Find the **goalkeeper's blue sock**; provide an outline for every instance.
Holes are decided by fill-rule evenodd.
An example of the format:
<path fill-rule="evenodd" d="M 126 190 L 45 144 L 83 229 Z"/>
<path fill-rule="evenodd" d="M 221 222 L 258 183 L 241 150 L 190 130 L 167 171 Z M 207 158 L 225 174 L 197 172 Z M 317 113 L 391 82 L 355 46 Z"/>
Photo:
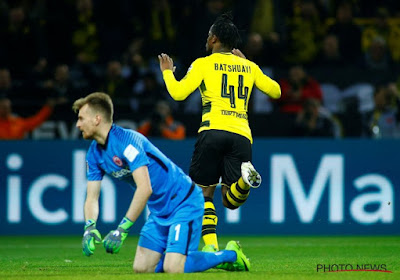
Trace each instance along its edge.
<path fill-rule="evenodd" d="M 165 257 L 165 254 L 163 254 L 160 259 L 155 269 L 155 273 L 160 273 L 164 272 L 163 266 Z"/>
<path fill-rule="evenodd" d="M 236 252 L 228 250 L 222 250 L 214 253 L 210 252 L 192 251 L 188 253 L 184 269 L 184 273 L 197 272 L 201 272 L 214 267 L 219 264 L 225 262 L 235 262 L 237 258 Z"/>

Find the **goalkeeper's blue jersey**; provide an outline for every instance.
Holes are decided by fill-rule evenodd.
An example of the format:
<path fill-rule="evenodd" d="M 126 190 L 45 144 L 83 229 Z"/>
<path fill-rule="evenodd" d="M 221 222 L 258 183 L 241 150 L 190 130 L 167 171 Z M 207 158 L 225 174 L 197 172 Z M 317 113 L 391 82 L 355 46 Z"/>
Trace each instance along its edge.
<path fill-rule="evenodd" d="M 112 125 L 108 137 L 104 146 L 100 145 L 95 141 L 92 142 L 86 157 L 87 163 L 87 179 L 90 181 L 101 181 L 105 173 L 113 177 L 127 182 L 136 190 L 136 185 L 133 179 L 132 172 L 138 168 L 147 165 L 153 192 L 150 197 L 147 204 L 152 215 L 160 218 L 160 223 L 168 223 L 169 216 L 183 205 L 187 208 L 193 208 L 189 205 L 194 205 L 193 209 L 185 209 L 179 213 L 179 216 L 187 214 L 191 216 L 194 209 L 202 215 L 201 211 L 197 211 L 198 205 L 202 208 L 204 201 L 199 200 L 200 195 L 190 195 L 194 192 L 196 193 L 201 192 L 199 187 L 195 186 L 190 178 L 145 137 L 138 132 L 120 127 L 116 125 Z M 188 199 L 190 203 L 182 203 Z"/>

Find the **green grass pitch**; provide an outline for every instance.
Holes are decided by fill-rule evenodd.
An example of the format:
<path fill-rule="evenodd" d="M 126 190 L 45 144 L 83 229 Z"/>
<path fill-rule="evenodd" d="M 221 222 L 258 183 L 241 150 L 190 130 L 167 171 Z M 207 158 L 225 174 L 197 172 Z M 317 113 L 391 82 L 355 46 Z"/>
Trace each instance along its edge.
<path fill-rule="evenodd" d="M 57 237 L 53 236 L 45 237 L 17 236 L 19 237 L 0 237 L 0 279 L 85 279 L 107 280 L 124 279 L 201 279 L 233 280 L 282 279 L 400 279 L 400 237 L 396 236 L 353 237 L 273 237 L 225 236 L 219 238 L 220 243 L 224 244 L 231 239 L 240 240 L 244 251 L 251 261 L 252 268 L 250 272 L 229 272 L 213 269 L 200 273 L 175 275 L 159 274 L 132 274 L 132 263 L 137 242 L 137 236 L 129 236 L 119 254 L 115 255 L 106 254 L 102 247 L 98 246 L 94 255 L 88 258 L 81 253 L 81 237 Z M 317 264 L 350 264 L 354 265 L 374 264 L 384 264 L 391 273 L 383 272 L 362 272 L 358 271 L 322 273 L 317 271 Z"/>

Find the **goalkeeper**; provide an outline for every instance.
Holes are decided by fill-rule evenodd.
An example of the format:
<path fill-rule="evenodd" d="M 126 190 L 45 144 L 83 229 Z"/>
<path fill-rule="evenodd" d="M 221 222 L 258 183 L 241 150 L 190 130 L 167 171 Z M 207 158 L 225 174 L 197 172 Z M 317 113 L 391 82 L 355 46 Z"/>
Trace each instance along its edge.
<path fill-rule="evenodd" d="M 134 272 L 167 272 L 171 273 L 204 271 L 224 262 L 231 263 L 236 270 L 249 270 L 250 264 L 236 241 L 230 241 L 225 250 L 217 253 L 213 252 L 197 252 L 201 233 L 204 200 L 200 188 L 177 166 L 142 135 L 135 131 L 124 129 L 112 123 L 113 111 L 113 104 L 111 99 L 107 94 L 97 92 L 75 101 L 72 109 L 79 114 L 76 126 L 81 130 L 84 139 L 89 139 L 93 140 L 87 154 L 87 193 L 84 209 L 86 222 L 82 245 L 84 255 L 89 256 L 94 253 L 96 243 L 102 243 L 106 251 L 111 254 L 119 252 L 131 228 L 147 204 L 151 213 L 141 231 L 133 266 Z M 105 173 L 130 184 L 135 190 L 132 201 L 125 215 L 116 230 L 112 231 L 102 240 L 99 232 L 96 228 L 96 222 L 99 212 L 99 199 L 101 182 Z"/>

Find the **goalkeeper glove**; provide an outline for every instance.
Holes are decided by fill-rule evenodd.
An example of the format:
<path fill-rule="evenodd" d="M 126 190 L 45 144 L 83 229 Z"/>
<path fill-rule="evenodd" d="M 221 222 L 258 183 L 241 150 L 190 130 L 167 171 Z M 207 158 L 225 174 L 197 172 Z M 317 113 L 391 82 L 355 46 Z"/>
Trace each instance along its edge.
<path fill-rule="evenodd" d="M 96 228 L 96 222 L 93 220 L 88 220 L 86 223 L 84 228 L 85 230 L 82 241 L 82 244 L 83 254 L 87 256 L 91 256 L 94 252 L 95 248 L 95 243 L 100 245 L 101 241 L 101 237 L 100 233 Z"/>
<path fill-rule="evenodd" d="M 112 231 L 105 237 L 103 241 L 103 245 L 106 250 L 107 253 L 111 253 L 111 254 L 119 252 L 125 239 L 127 238 L 129 231 L 133 224 L 133 222 L 128 219 L 129 218 L 124 217 L 116 230 Z"/>

